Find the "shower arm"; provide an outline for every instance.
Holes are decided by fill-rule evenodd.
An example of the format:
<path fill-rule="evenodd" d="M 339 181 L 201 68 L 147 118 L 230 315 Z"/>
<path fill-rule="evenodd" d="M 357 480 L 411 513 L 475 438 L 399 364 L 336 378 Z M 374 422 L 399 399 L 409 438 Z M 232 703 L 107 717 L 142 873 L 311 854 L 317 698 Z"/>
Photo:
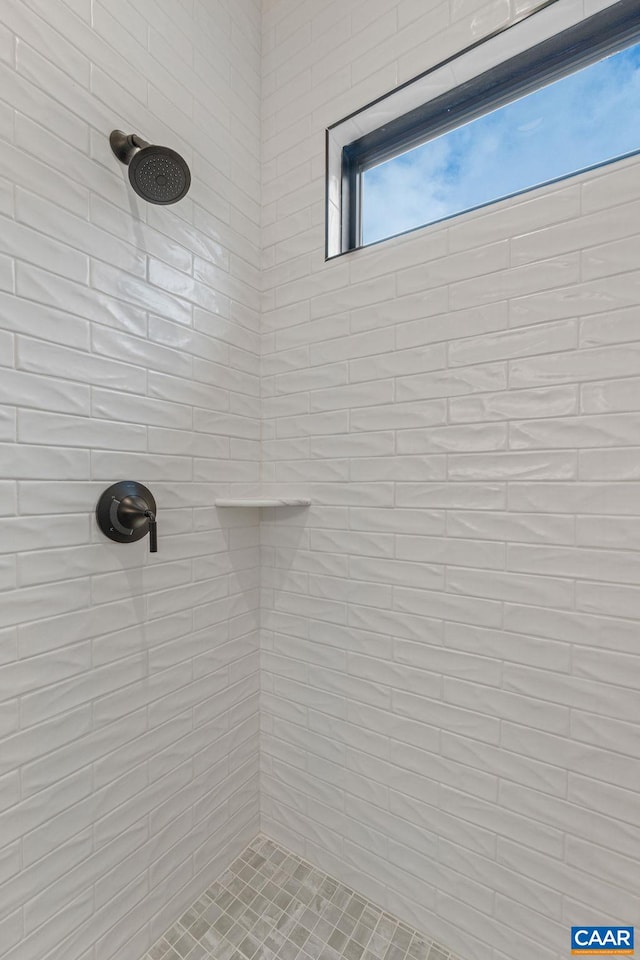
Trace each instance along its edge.
<path fill-rule="evenodd" d="M 114 130 L 110 136 L 110 144 L 113 151 L 116 156 L 123 164 L 128 165 L 133 157 L 139 150 L 151 145 L 136 134 L 126 134 L 119 130 Z"/>

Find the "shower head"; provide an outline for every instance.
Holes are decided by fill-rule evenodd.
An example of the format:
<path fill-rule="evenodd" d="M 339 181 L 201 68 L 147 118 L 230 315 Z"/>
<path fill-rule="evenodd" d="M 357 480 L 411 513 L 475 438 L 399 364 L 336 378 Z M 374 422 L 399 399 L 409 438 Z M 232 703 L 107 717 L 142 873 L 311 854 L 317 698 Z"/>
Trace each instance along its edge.
<path fill-rule="evenodd" d="M 169 148 L 150 144 L 135 134 L 127 135 L 117 129 L 110 134 L 110 143 L 115 156 L 123 163 L 128 165 L 129 179 L 135 192 L 144 199 L 152 203 L 165 205 L 174 203 L 183 198 L 189 190 L 191 179 L 189 167 L 184 159 L 176 152 Z"/>

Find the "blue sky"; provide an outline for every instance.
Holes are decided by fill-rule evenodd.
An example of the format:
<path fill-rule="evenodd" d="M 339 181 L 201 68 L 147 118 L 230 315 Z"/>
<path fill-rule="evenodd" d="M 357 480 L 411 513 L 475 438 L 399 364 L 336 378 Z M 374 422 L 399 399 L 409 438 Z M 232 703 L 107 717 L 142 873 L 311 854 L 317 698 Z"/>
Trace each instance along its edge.
<path fill-rule="evenodd" d="M 640 47 L 639 43 L 408 151 L 369 170 L 363 175 L 363 240 L 365 244 L 419 226 L 640 149 Z"/>

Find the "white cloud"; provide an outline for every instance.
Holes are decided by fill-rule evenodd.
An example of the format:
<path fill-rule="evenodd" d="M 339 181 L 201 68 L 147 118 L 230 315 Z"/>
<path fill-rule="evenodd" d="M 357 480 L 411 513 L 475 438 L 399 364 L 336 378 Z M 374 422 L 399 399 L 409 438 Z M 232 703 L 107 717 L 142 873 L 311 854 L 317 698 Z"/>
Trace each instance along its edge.
<path fill-rule="evenodd" d="M 393 235 L 640 149 L 640 43 L 583 69 L 367 171 L 363 178 L 363 234 L 365 243 Z"/>

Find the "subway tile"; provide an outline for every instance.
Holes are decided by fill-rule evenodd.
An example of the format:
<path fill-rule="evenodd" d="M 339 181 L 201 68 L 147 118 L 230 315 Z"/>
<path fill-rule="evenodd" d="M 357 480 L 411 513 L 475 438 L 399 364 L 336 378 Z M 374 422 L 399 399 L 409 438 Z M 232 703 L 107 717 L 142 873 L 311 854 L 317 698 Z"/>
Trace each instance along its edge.
<path fill-rule="evenodd" d="M 50 273 L 28 264 L 18 263 L 16 269 L 16 289 L 20 297 L 67 314 L 71 314 L 129 332 L 143 334 L 146 330 L 146 316 L 142 309 L 114 297 L 104 295 L 93 288 Z M 32 313 L 36 307 L 27 303 Z M 41 335 L 40 331 L 34 331 L 37 335 Z M 75 343 L 71 346 L 83 346 Z"/>
<path fill-rule="evenodd" d="M 89 192 L 85 186 L 69 177 L 63 171 L 64 167 L 58 167 L 40 159 L 42 153 L 41 149 L 33 157 L 23 149 L 11 143 L 3 141 L 0 145 L 0 155 L 2 162 L 4 176 L 27 189 L 33 189 L 34 182 L 39 184 L 40 192 L 55 201 L 63 197 L 66 207 L 81 216 L 85 216 L 88 209 L 88 200 Z M 50 49 L 50 39 L 45 28 L 44 34 L 47 38 L 46 42 Z"/>
<path fill-rule="evenodd" d="M 185 324 L 191 324 L 191 311 L 188 304 L 156 288 L 152 288 L 144 281 L 119 269 L 93 259 L 91 265 L 91 283 L 98 291 L 150 311 L 159 316 Z"/>
<path fill-rule="evenodd" d="M 394 331 L 390 329 L 379 329 L 381 330 L 349 335 L 347 330 L 344 336 L 334 339 L 327 339 L 318 343 L 313 343 L 308 347 L 309 359 L 312 366 L 328 363 L 354 359 L 361 363 L 364 356 L 371 356 L 385 353 L 394 347 Z M 274 354 L 273 362 L 279 361 L 283 363 L 283 353 Z"/>
<path fill-rule="evenodd" d="M 506 328 L 508 323 L 508 309 L 506 301 L 498 303 L 479 306 L 475 305 L 469 309 L 457 311 L 450 311 L 446 302 L 439 305 L 440 309 L 436 316 L 424 310 L 425 315 L 409 322 L 403 323 L 396 328 L 396 343 L 398 348 L 406 348 L 421 344 L 452 340 L 479 335 Z"/>
<path fill-rule="evenodd" d="M 523 296 L 514 296 L 509 305 L 510 326 L 520 326 L 549 321 L 615 311 L 629 307 L 638 302 L 638 277 L 633 273 L 619 275 L 614 286 L 609 278 L 605 278 L 575 283 L 556 289 L 530 293 Z"/>
<path fill-rule="evenodd" d="M 421 329 L 425 326 L 425 318 L 433 318 L 447 311 L 448 303 L 448 290 L 446 286 L 437 287 L 426 292 L 402 297 L 394 297 L 391 287 L 387 286 L 387 298 L 381 302 L 371 302 L 364 306 L 351 303 L 350 310 L 351 331 L 359 333 L 386 327 L 391 323 L 395 324 L 417 320 Z M 442 338 L 428 336 L 422 340 L 418 339 L 419 344 Z M 413 345 L 410 341 L 396 344 L 400 347 L 409 347 Z M 389 284 L 394 278 L 381 278 Z M 412 327 L 413 337 L 417 336 Z M 409 334 L 407 340 L 413 339 Z"/>
<path fill-rule="evenodd" d="M 595 900 L 589 877 L 576 868 L 564 863 L 560 863 L 546 856 L 536 853 L 508 840 L 500 840 L 498 857 L 499 862 L 509 867 L 510 871 L 514 869 L 516 859 L 527 864 L 527 872 L 536 880 L 556 891 L 565 889 L 570 885 L 581 905 L 593 903 L 596 908 L 603 909 L 606 904 L 606 909 L 616 916 L 619 909 L 625 909 L 626 896 L 620 887 L 614 887 L 604 883 L 599 886 L 598 894 Z"/>
<path fill-rule="evenodd" d="M 470 596 L 455 596 L 449 593 L 439 593 L 434 591 L 394 588 L 394 608 L 399 611 L 445 619 L 452 617 L 462 622 L 481 623 L 487 626 L 496 626 L 500 618 L 500 604 L 493 599 L 477 598 Z M 451 575 L 450 579 L 459 578 L 458 583 L 469 579 L 469 574 L 459 572 Z"/>
<path fill-rule="evenodd" d="M 100 355 L 111 357 L 117 360 L 122 360 L 155 370 L 186 376 L 192 375 L 192 361 L 189 356 L 175 350 L 167 349 L 148 340 L 138 339 L 128 336 L 120 331 L 115 331 L 109 328 L 95 325 L 92 330 L 92 346 L 94 351 Z"/>
<path fill-rule="evenodd" d="M 562 287 L 579 280 L 580 266 L 578 254 L 568 255 L 505 270 L 500 270 L 472 280 L 461 280 L 451 285 L 449 305 L 454 310 L 466 309 L 473 305 L 496 302 L 506 299 L 521 297 L 531 293 Z"/>
<path fill-rule="evenodd" d="M 462 509 L 466 508 L 483 509 L 503 509 L 506 505 L 506 492 L 502 483 L 475 483 L 455 484 L 432 483 L 427 486 L 423 484 L 402 483 L 397 486 L 395 502 L 396 506 L 416 509 L 421 508 Z"/>
<path fill-rule="evenodd" d="M 367 383 L 359 384 L 351 384 L 330 389 L 313 390 L 310 395 L 310 412 L 314 413 L 333 410 L 343 407 L 360 407 L 388 402 L 393 399 L 394 389 L 393 380 L 388 379 L 377 382 L 373 386 Z"/>
<path fill-rule="evenodd" d="M 633 515 L 635 500 L 633 483 L 619 482 L 619 476 L 611 483 L 595 482 L 551 483 L 545 484 L 524 482 L 512 485 L 509 494 L 509 504 L 512 510 L 528 510 L 557 513 L 601 514 L 626 514 Z"/>
<path fill-rule="evenodd" d="M 16 559 L 10 556 L 8 557 L 2 557 L 0 561 L 0 589 L 3 591 L 8 590 L 12 590 L 18 585 L 17 576 Z"/>
<path fill-rule="evenodd" d="M 448 400 L 450 422 L 486 422 L 544 416 L 553 417 L 573 414 L 577 411 L 578 397 L 578 388 L 574 385 L 513 390 L 452 398 Z"/>
<path fill-rule="evenodd" d="M 429 374 L 421 374 L 398 378 L 395 398 L 398 402 L 443 397 L 449 397 L 486 392 L 506 388 L 506 370 L 504 364 L 487 364 Z"/>
<path fill-rule="evenodd" d="M 638 556 L 629 551 L 598 550 L 581 547 L 514 544 L 508 546 L 507 563 L 509 569 L 526 572 L 575 577 L 579 579 L 610 580 L 621 583 L 637 583 L 640 572 Z"/>
<path fill-rule="evenodd" d="M 589 712 L 573 710 L 571 720 L 571 730 L 573 737 L 577 740 L 611 752 L 617 752 L 637 757 L 639 752 L 637 748 L 637 724 L 603 717 Z"/>
<path fill-rule="evenodd" d="M 622 309 L 618 311 L 613 310 L 610 314 L 587 316 L 580 320 L 579 326 L 580 345 L 584 347 L 593 347 L 635 340 L 635 329 L 632 323 L 634 307 Z"/>
<path fill-rule="evenodd" d="M 443 754 L 460 764 L 480 769 L 488 774 L 519 783 L 545 793 L 561 796 L 566 794 L 567 775 L 565 771 L 553 765 L 519 755 L 491 744 L 482 743 L 476 739 L 462 737 L 457 734 L 446 731 L 442 734 Z"/>
<path fill-rule="evenodd" d="M 504 567 L 505 551 L 502 544 L 489 542 L 475 542 L 471 540 L 457 540 L 447 537 L 421 536 L 415 535 L 409 536 L 397 535 L 396 540 L 396 558 L 423 563 L 437 563 L 449 565 L 477 566 L 500 569 Z"/>
<path fill-rule="evenodd" d="M 579 451 L 578 468 L 580 480 L 593 481 L 608 481 L 615 482 L 636 480 L 640 474 L 640 452 L 637 447 L 631 446 L 619 448 L 612 446 L 606 448 L 606 458 L 599 448 Z"/>
<path fill-rule="evenodd" d="M 90 376 L 92 385 L 122 390 L 128 393 L 134 393 L 144 388 L 146 383 L 146 372 L 141 368 L 104 358 L 59 346 L 54 346 L 42 341 L 19 337 L 17 347 L 17 365 L 19 369 L 44 376 L 52 373 L 56 376 L 73 381 L 82 381 Z"/>
<path fill-rule="evenodd" d="M 15 408 L 0 406 L 0 440 L 12 442 L 17 439 L 17 417 Z"/>
<path fill-rule="evenodd" d="M 13 262 L 8 256 L 0 255 L 0 291 L 14 292 L 14 267 Z"/>
<path fill-rule="evenodd" d="M 492 829 L 500 836 L 508 837 L 536 850 L 561 858 L 563 850 L 563 835 L 561 831 L 553 827 L 531 821 L 522 814 L 513 812 L 501 804 L 491 804 L 464 793 L 444 787 L 442 793 L 441 804 L 451 813 L 466 811 L 465 818 L 487 829 Z"/>
<path fill-rule="evenodd" d="M 606 820 L 597 813 L 564 799 L 546 795 L 538 795 L 528 788 L 513 784 L 505 784 L 501 796 L 504 805 L 512 810 L 521 811 L 523 815 L 528 815 L 537 803 L 538 808 L 545 811 L 547 822 L 554 824 L 558 829 L 565 829 L 574 817 L 571 840 L 579 843 L 584 836 L 591 841 L 603 843 L 607 828 Z M 613 822 L 609 827 L 610 839 L 605 840 L 614 858 L 618 849 L 624 852 L 637 846 L 637 834 L 632 827 L 623 823 Z"/>
<path fill-rule="evenodd" d="M 428 402 L 422 401 L 397 402 L 367 407 L 359 407 L 350 410 L 349 419 L 351 430 L 349 436 L 358 431 L 405 429 L 411 427 L 422 427 L 446 423 L 446 400 L 435 400 Z M 356 437 L 353 442 L 358 442 Z"/>
<path fill-rule="evenodd" d="M 638 692 L 627 693 L 624 702 L 620 701 L 618 689 L 604 680 L 600 682 L 592 681 L 577 677 L 568 677 L 560 674 L 548 676 L 546 671 L 518 665 L 506 665 L 504 675 L 504 687 L 527 695 L 535 696 L 543 684 L 547 683 L 546 690 L 550 701 L 565 705 L 563 709 L 574 706 L 581 709 L 588 707 L 597 713 L 624 720 L 633 720 L 633 707 Z"/>
<path fill-rule="evenodd" d="M 379 457 L 368 459 L 361 458 L 351 462 L 350 471 L 351 480 L 406 480 L 410 481 L 445 480 L 446 465 L 444 456 L 405 456 L 399 455 L 392 457 Z"/>
<path fill-rule="evenodd" d="M 89 525 L 85 514 L 64 517 L 42 516 L 36 518 L 16 517 L 0 520 L 0 537 L 3 541 L 0 553 L 13 552 L 17 548 L 21 552 L 73 545 L 88 544 L 90 537 Z"/>
<path fill-rule="evenodd" d="M 634 199 L 633 188 L 633 166 L 624 163 L 605 168 L 597 176 L 590 177 L 581 187 L 583 208 L 585 212 L 605 210 L 620 204 L 626 204 Z"/>
<path fill-rule="evenodd" d="M 589 447 L 598 449 L 613 446 L 633 445 L 637 434 L 635 427 L 639 415 L 634 413 L 617 413 L 604 416 L 599 415 L 576 417 L 570 419 L 558 418 L 544 421 L 534 420 L 523 422 L 514 422 L 510 424 L 510 442 L 512 447 L 517 448 L 539 447 L 549 448 Z"/>
<path fill-rule="evenodd" d="M 118 422 L 121 427 L 123 421 L 138 426 L 144 424 L 174 429 L 189 430 L 192 425 L 192 411 L 186 406 L 182 406 L 158 399 L 136 396 L 123 396 L 118 392 L 93 388 L 91 405 L 93 417 Z M 137 449 L 145 445 L 139 443 Z"/>
<path fill-rule="evenodd" d="M 637 588 L 629 585 L 618 585 L 614 583 L 598 583 L 578 582 L 576 586 L 576 605 L 578 610 L 599 615 L 618 617 L 637 618 L 640 607 L 638 603 Z"/>
<path fill-rule="evenodd" d="M 558 323 L 484 335 L 483 337 L 470 338 L 450 343 L 448 353 L 449 363 L 456 366 L 473 363 L 493 361 L 538 354 L 546 354 L 569 350 L 577 346 L 577 325 L 575 321 L 564 321 Z"/>
<path fill-rule="evenodd" d="M 64 380 L 57 380 L 50 376 L 33 375 L 19 370 L 8 369 L 3 371 L 0 386 L 0 401 L 19 406 L 71 414 L 87 414 L 89 410 L 89 389 L 87 385 L 74 383 Z"/>
<path fill-rule="evenodd" d="M 399 296 L 418 293 L 433 286 L 439 286 L 446 283 L 454 284 L 471 277 L 482 277 L 508 267 L 509 247 L 506 241 L 502 240 L 492 244 L 487 244 L 462 253 L 451 253 L 445 257 L 421 264 L 417 267 L 399 271 L 397 275 L 397 291 Z M 452 308 L 456 309 L 452 302 Z"/>
<path fill-rule="evenodd" d="M 70 278 L 82 281 L 86 279 L 87 268 L 86 255 L 92 255 L 116 264 L 123 269 L 140 276 L 144 275 L 146 267 L 146 259 L 144 253 L 96 229 L 86 220 L 72 215 L 59 206 L 52 204 L 30 192 L 18 188 L 16 192 L 16 219 L 34 231 L 50 236 L 55 236 L 57 240 L 82 253 L 82 268 L 78 275 Z M 39 267 L 46 266 L 45 258 L 37 258 Z M 76 134 L 70 142 L 79 145 Z M 59 269 L 53 272 L 66 272 Z"/>
<path fill-rule="evenodd" d="M 49 271 L 83 284 L 87 282 L 88 272 L 88 260 L 86 255 L 63 244 L 47 235 L 8 218 L 2 218 L 0 252 L 14 256 L 21 260 L 37 264 Z"/>
<path fill-rule="evenodd" d="M 11 295 L 0 292 L 0 319 L 5 329 L 28 335 L 34 335 L 61 344 L 81 349 L 89 349 L 89 326 L 87 321 L 70 315 L 62 311 Z M 55 326 L 48 323 L 50 317 L 55 317 Z"/>
<path fill-rule="evenodd" d="M 218 892 L 296 881 L 300 911 L 322 910 L 321 889 L 363 891 L 362 915 L 345 956 L 359 960 L 387 960 L 444 960 L 453 948 L 469 960 L 562 953 L 566 918 L 591 910 L 624 921 L 637 912 L 633 867 L 640 837 L 632 798 L 640 773 L 637 747 L 637 447 L 637 160 L 630 158 L 325 263 L 323 234 L 324 128 L 447 54 L 533 10 L 535 4 L 454 0 L 429 10 L 412 0 L 315 4 L 269 0 L 260 37 L 255 0 L 214 7 L 159 0 L 153 21 L 125 3 L 81 0 L 28 0 L 0 16 L 0 64 L 13 103 L 0 106 L 0 209 L 6 226 L 0 262 L 0 553 L 0 728 L 3 751 L 0 921 L 7 960 L 140 960 L 170 960 L 174 943 L 223 960 L 247 954 L 266 939 L 211 939 L 199 924 Z M 105 137 L 109 122 L 184 151 L 194 173 L 190 195 L 173 208 L 148 205 L 135 196 Z M 160 554 L 109 543 L 89 523 L 100 489 L 122 476 L 137 476 L 154 490 L 161 519 Z M 309 510 L 215 511 L 215 498 L 287 487 L 313 499 Z M 314 960 L 338 923 L 333 902 L 306 954 Z M 365 922 L 384 913 L 380 935 L 362 952 Z M 300 934 L 271 950 L 293 960 Z M 264 828 L 290 850 L 256 833 Z"/>
<path fill-rule="evenodd" d="M 471 511 L 450 511 L 447 517 L 447 532 L 449 536 L 514 542 L 543 543 L 547 542 L 572 544 L 576 535 L 576 524 L 572 516 L 546 515 L 542 513 L 493 512 Z"/>
<path fill-rule="evenodd" d="M 581 249 L 586 246 L 585 257 L 589 257 L 599 248 L 590 246 L 596 241 L 632 235 L 635 212 L 634 203 L 623 207 L 616 206 L 581 217 L 573 216 L 564 221 L 512 239 L 511 244 L 512 263 L 528 262 L 545 256 Z"/>
<path fill-rule="evenodd" d="M 637 247 L 638 239 L 634 236 L 630 236 L 623 239 L 592 247 L 582 252 L 582 275 L 585 280 L 606 277 L 624 272 L 635 268 L 637 261 L 633 254 Z"/>
<path fill-rule="evenodd" d="M 539 576 L 526 576 L 511 572 L 495 571 L 487 572 L 480 570 L 458 568 L 449 572 L 447 578 L 448 589 L 454 593 L 491 599 L 523 603 L 532 602 L 541 607 L 547 606 L 567 609 L 573 606 L 573 586 L 570 580 Z"/>
<path fill-rule="evenodd" d="M 483 424 L 479 425 L 468 425 L 436 427 L 420 430 L 401 430 L 397 436 L 397 448 L 399 454 L 426 453 L 485 450 L 502 450 L 506 445 L 506 429 L 500 424 Z"/>
<path fill-rule="evenodd" d="M 350 382 L 377 380 L 395 376 L 403 376 L 443 368 L 445 364 L 445 353 L 443 345 L 439 344 L 402 351 L 388 351 L 381 355 L 360 358 L 351 360 L 349 364 L 349 376 Z"/>
<path fill-rule="evenodd" d="M 444 678 L 444 698 L 445 702 L 489 716 L 504 720 L 517 721 L 521 724 L 561 735 L 569 731 L 569 708 L 561 705 L 548 705 L 545 709 L 544 718 L 540 717 L 539 703 L 536 699 L 512 693 L 507 690 L 496 690 L 488 686 L 452 678 Z"/>
<path fill-rule="evenodd" d="M 88 451 L 44 446 L 31 447 L 20 444 L 0 444 L 0 463 L 4 462 L 4 468 L 0 465 L 0 476 L 10 478 L 27 476 L 31 478 L 54 480 L 62 479 L 75 480 L 79 478 L 88 478 Z"/>
<path fill-rule="evenodd" d="M 611 547 L 616 548 L 622 544 L 627 536 L 631 536 L 635 540 L 636 529 L 638 525 L 636 517 L 618 517 L 610 515 L 606 516 L 576 516 L 576 545 L 581 546 L 603 548 Z"/>
<path fill-rule="evenodd" d="M 581 408 L 585 413 L 594 414 L 637 410 L 637 395 L 635 389 L 638 385 L 638 378 L 630 377 L 623 380 L 611 379 L 611 380 L 592 383 L 585 383 L 581 388 Z M 611 420 L 612 427 L 616 427 L 616 420 Z"/>
<path fill-rule="evenodd" d="M 48 413 L 34 410 L 20 412 L 18 427 L 20 442 L 26 444 L 44 444 L 53 440 L 62 446 L 87 448 L 93 446 L 123 450 L 138 450 L 146 446 L 146 428 L 137 424 L 123 424 L 110 420 Z"/>
<path fill-rule="evenodd" d="M 275 377 L 275 394 L 282 394 L 297 393 L 306 390 L 318 390 L 341 386 L 347 383 L 348 377 L 347 365 L 343 363 L 333 363 L 299 371 L 281 374 Z"/>

